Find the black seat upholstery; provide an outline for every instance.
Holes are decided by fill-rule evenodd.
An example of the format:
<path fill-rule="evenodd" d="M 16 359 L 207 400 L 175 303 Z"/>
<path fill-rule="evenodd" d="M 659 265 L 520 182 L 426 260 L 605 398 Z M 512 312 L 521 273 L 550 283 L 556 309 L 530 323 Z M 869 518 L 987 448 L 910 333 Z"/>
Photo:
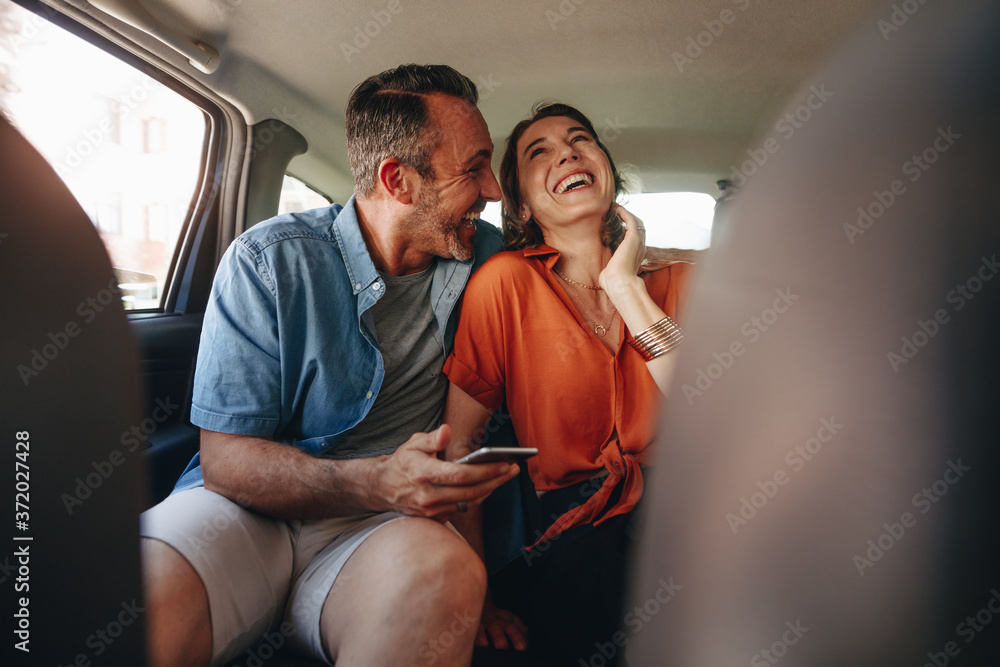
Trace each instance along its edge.
<path fill-rule="evenodd" d="M 6 606 L 4 651 L 12 650 L 11 613 L 18 613 L 26 597 L 29 654 L 14 651 L 16 664 L 73 664 L 81 656 L 94 664 L 145 665 L 145 635 L 138 546 L 138 519 L 144 487 L 144 472 L 140 456 L 125 454 L 121 435 L 140 420 L 140 388 L 136 354 L 107 255 L 92 223 L 48 164 L 6 121 L 0 119 L 0 326 L 0 370 L 3 374 L 0 420 L 5 472 L 0 478 L 0 495 L 5 505 L 3 565 L 7 601 L 17 601 L 17 609 Z M 15 524 L 15 481 L 22 483 L 25 521 L 21 527 Z M 27 467 L 27 478 L 15 479 L 18 462 Z"/>

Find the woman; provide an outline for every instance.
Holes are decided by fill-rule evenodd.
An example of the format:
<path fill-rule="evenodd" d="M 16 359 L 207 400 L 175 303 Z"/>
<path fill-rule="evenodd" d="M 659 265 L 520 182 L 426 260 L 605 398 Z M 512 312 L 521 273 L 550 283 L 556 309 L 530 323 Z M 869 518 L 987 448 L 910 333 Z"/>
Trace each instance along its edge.
<path fill-rule="evenodd" d="M 472 436 L 505 401 L 520 445 L 539 448 L 539 454 L 526 463 L 539 502 L 531 513 L 541 518 L 524 558 L 514 561 L 491 581 L 496 601 L 487 600 L 478 642 L 525 649 L 528 628 L 535 648 L 551 663 L 576 665 L 596 651 L 595 644 L 609 641 L 622 624 L 620 608 L 630 520 L 643 488 L 640 465 L 648 462 L 660 404 L 672 373 L 675 355 L 668 353 L 683 337 L 673 320 L 691 268 L 683 263 L 639 274 L 645 251 L 643 223 L 613 202 L 622 189 L 622 179 L 589 120 L 576 109 L 559 103 L 537 107 L 531 118 L 518 124 L 508 139 L 500 170 L 503 193 L 503 227 L 508 249 L 487 261 L 468 283 L 453 352 L 444 366 L 451 383 L 444 421 L 453 427 L 447 458 L 454 459 L 481 445 Z M 452 520 L 482 554 L 481 514 L 475 509 Z"/>

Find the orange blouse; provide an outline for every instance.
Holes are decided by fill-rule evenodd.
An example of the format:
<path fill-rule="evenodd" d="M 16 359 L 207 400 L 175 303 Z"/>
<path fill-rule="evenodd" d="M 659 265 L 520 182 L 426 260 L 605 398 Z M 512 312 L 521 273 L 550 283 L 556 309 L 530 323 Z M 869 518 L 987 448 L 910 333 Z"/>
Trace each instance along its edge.
<path fill-rule="evenodd" d="M 567 287 L 552 270 L 560 255 L 556 249 L 543 245 L 533 249 L 497 253 L 474 274 L 466 288 L 453 350 L 443 367 L 448 379 L 493 412 L 505 399 L 520 445 L 539 448 L 539 454 L 527 461 L 530 477 L 538 491 L 559 489 L 584 481 L 606 469 L 609 473 L 600 490 L 585 503 L 561 516 L 539 542 L 575 525 L 603 520 L 632 510 L 641 497 L 643 485 L 639 463 L 649 463 L 648 447 L 655 437 L 662 396 L 640 355 L 625 341 L 627 330 L 621 322 L 621 344 L 614 355 L 599 341 L 590 324 L 577 311 L 566 291 Z M 675 321 L 693 269 L 689 264 L 675 264 L 641 275 L 653 300 Z M 610 493 L 623 478 L 625 482 L 620 500 L 605 513 Z"/>

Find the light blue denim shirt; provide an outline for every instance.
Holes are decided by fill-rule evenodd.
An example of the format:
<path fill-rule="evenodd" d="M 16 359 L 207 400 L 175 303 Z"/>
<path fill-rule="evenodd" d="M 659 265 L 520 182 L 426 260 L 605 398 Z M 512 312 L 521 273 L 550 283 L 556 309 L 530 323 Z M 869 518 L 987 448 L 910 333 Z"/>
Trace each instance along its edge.
<path fill-rule="evenodd" d="M 373 404 L 383 381 L 384 367 L 369 310 L 386 289 L 371 259 L 361 233 L 353 196 L 343 208 L 339 205 L 283 215 L 258 224 L 238 237 L 226 252 L 217 272 L 204 320 L 193 390 L 192 423 L 208 430 L 240 435 L 271 435 L 311 453 L 336 456 L 337 437 L 363 420 Z M 472 272 L 503 247 L 502 236 L 493 225 L 478 220 L 472 261 L 437 260 L 431 285 L 431 302 L 443 339 L 442 361 L 451 348 L 458 316 L 457 304 Z M 198 454 L 176 484 L 175 491 L 203 485 Z"/>

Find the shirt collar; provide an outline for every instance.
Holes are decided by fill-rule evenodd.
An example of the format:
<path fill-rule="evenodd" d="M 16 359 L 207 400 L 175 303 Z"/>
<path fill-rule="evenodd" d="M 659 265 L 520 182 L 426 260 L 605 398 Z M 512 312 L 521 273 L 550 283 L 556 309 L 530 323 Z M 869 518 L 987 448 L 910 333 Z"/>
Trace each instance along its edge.
<path fill-rule="evenodd" d="M 333 226 L 349 277 L 353 294 L 356 295 L 370 286 L 379 276 L 370 256 L 366 243 L 360 229 L 356 206 L 356 195 L 352 195 L 334 221 Z"/>
<path fill-rule="evenodd" d="M 560 257 L 560 251 L 548 245 L 542 244 L 534 248 L 524 249 L 522 254 L 527 258 L 544 258 L 543 262 L 548 269 L 552 269 L 558 261 Z"/>
<path fill-rule="evenodd" d="M 347 202 L 334 221 L 333 226 L 351 283 L 352 292 L 355 296 L 366 289 L 380 277 L 374 265 L 360 228 L 356 205 L 356 193 Z M 463 280 L 463 285 L 475 260 L 475 251 L 472 259 L 462 262 L 453 259 L 437 258 L 435 273 L 448 273 L 448 266 L 464 266 L 465 272 L 460 276 Z"/>

